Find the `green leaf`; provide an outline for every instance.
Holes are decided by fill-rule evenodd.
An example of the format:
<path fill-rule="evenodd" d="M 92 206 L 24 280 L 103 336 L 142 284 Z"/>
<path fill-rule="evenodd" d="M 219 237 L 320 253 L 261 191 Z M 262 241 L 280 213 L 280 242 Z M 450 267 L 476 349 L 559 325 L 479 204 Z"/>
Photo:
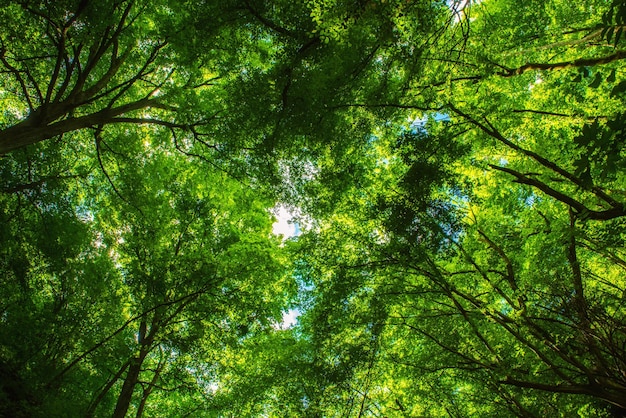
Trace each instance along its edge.
<path fill-rule="evenodd" d="M 615 45 L 616 47 L 619 42 L 623 32 L 623 27 L 619 27 L 616 32 L 615 37 L 614 45 Z"/>
<path fill-rule="evenodd" d="M 624 80 L 617 84 L 611 91 L 611 96 L 616 96 L 625 91 L 626 91 L 626 80 Z"/>
<path fill-rule="evenodd" d="M 574 165 L 575 169 L 574 174 L 582 180 L 584 185 L 588 187 L 593 186 L 593 181 L 591 175 L 591 171 L 590 162 L 586 154 L 582 154 L 578 159 L 574 161 Z"/>
<path fill-rule="evenodd" d="M 614 27 L 611 27 L 607 30 L 606 35 L 606 39 L 608 43 L 611 43 L 615 29 Z"/>
<path fill-rule="evenodd" d="M 595 88 L 599 87 L 602 81 L 602 77 L 601 73 L 597 72 L 595 77 L 594 79 L 589 85 L 590 88 Z"/>
<path fill-rule="evenodd" d="M 611 83 L 615 82 L 616 78 L 616 71 L 617 70 L 613 69 L 610 74 L 607 78 L 607 82 Z"/>

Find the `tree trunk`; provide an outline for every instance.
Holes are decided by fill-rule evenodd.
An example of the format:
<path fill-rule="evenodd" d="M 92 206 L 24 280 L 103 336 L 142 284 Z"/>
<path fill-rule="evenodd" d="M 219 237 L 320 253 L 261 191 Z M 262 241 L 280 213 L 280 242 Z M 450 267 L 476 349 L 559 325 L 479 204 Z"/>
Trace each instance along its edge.
<path fill-rule="evenodd" d="M 49 139 L 67 133 L 95 126 L 119 122 L 116 118 L 129 112 L 154 107 L 162 107 L 154 100 L 149 98 L 145 98 L 130 103 L 113 108 L 108 108 L 89 114 L 50 122 L 44 121 L 38 121 L 38 115 L 35 114 L 23 121 L 13 126 L 0 131 L 0 156 L 17 149 Z"/>
<path fill-rule="evenodd" d="M 113 386 L 121 376 L 128 367 L 130 362 L 131 361 L 127 361 L 118 371 L 108 383 L 104 387 L 93 402 L 92 402 L 87 411 L 84 418 L 92 418 L 98 406 Z"/>
<path fill-rule="evenodd" d="M 145 318 L 140 323 L 138 335 L 138 341 L 140 345 L 140 349 L 139 354 L 130 361 L 130 365 L 120 393 L 117 402 L 112 418 L 124 418 L 131 403 L 134 390 L 138 382 L 144 360 L 150 351 L 155 334 L 158 327 L 153 323 L 149 333 L 146 335 L 147 324 Z"/>
<path fill-rule="evenodd" d="M 142 350 L 142 353 L 137 357 L 131 360 L 131 363 L 121 391 L 112 417 L 115 418 L 124 418 L 131 402 L 134 389 L 138 381 L 141 370 L 141 367 L 147 353 Z"/>
<path fill-rule="evenodd" d="M 160 377 L 160 373 L 165 363 L 161 363 L 156 370 L 152 379 L 149 385 L 144 389 L 143 394 L 136 413 L 136 418 L 141 418 L 145 409 L 147 402 L 148 397 L 149 397 L 153 390 L 154 386 Z"/>

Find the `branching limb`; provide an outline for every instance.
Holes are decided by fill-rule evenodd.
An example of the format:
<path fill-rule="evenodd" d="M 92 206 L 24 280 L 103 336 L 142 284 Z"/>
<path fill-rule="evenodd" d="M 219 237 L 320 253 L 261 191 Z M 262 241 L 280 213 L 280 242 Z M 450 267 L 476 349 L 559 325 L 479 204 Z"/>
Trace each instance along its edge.
<path fill-rule="evenodd" d="M 537 110 L 533 109 L 513 109 L 512 112 L 515 113 L 527 113 L 545 116 L 563 117 L 570 118 L 583 119 L 587 121 L 592 122 L 599 119 L 608 119 L 608 116 L 601 115 L 593 116 L 594 117 L 577 114 L 567 114 L 555 112 Z"/>
<path fill-rule="evenodd" d="M 501 384 L 510 385 L 522 388 L 529 388 L 554 393 L 563 393 L 585 395 L 589 395 L 606 401 L 621 408 L 626 408 L 626 401 L 625 401 L 622 393 L 615 394 L 602 389 L 599 387 L 595 387 L 588 385 L 576 385 L 566 384 L 562 385 L 556 384 L 547 384 L 515 379 L 507 376 L 504 380 L 500 381 Z"/>
<path fill-rule="evenodd" d="M 47 387 L 51 387 L 55 384 L 76 365 L 122 332 L 131 324 L 136 321 L 143 319 L 152 313 L 164 307 L 167 307 L 178 304 L 187 300 L 191 300 L 196 298 L 202 294 L 207 292 L 208 288 L 204 287 L 194 292 L 180 297 L 176 299 L 163 302 L 156 305 L 132 317 L 125 322 L 113 332 L 86 351 L 81 354 L 71 361 L 67 366 L 54 376 L 48 384 Z"/>
<path fill-rule="evenodd" d="M 121 378 L 122 374 L 126 371 L 130 364 L 130 358 L 118 369 L 114 376 L 112 376 L 99 392 L 97 397 L 91 402 L 85 414 L 85 418 L 89 418 L 93 417 L 96 410 L 98 406 L 102 401 L 107 394 L 116 383 Z"/>
<path fill-rule="evenodd" d="M 598 220 L 608 220 L 620 217 L 625 216 L 626 212 L 623 207 L 615 207 L 602 211 L 597 211 L 589 209 L 583 204 L 577 200 L 555 189 L 540 181 L 530 177 L 526 174 L 520 173 L 510 168 L 489 164 L 490 168 L 515 176 L 515 182 L 532 186 L 540 190 L 546 194 L 563 203 L 575 210 L 577 214 L 587 219 Z"/>
<path fill-rule="evenodd" d="M 35 109 L 35 105 L 32 99 L 28 88 L 26 82 L 22 76 L 21 71 L 16 68 L 10 64 L 5 55 L 6 50 L 3 45 L 0 49 L 0 60 L 4 66 L 5 66 L 18 82 L 20 86 L 25 99 L 32 114 Z"/>
<path fill-rule="evenodd" d="M 589 66 L 595 66 L 608 64 L 626 58 L 626 50 L 619 50 L 614 53 L 606 56 L 593 58 L 583 58 L 571 61 L 567 61 L 555 63 L 528 63 L 516 68 L 508 68 L 500 66 L 504 70 L 496 73 L 497 74 L 504 77 L 510 77 L 517 76 L 529 71 L 536 70 L 556 70 Z"/>
<path fill-rule="evenodd" d="M 117 188 L 114 183 L 104 165 L 102 158 L 101 146 L 100 145 L 102 141 L 102 135 L 101 137 L 103 127 L 101 126 L 96 128 L 94 135 L 96 147 L 97 159 L 101 170 L 105 176 L 108 182 L 111 186 L 116 195 L 124 202 L 136 209 L 144 218 L 145 215 L 140 208 L 133 204 L 124 197 Z"/>
<path fill-rule="evenodd" d="M 530 150 L 525 149 L 508 139 L 497 130 L 494 125 L 485 119 L 485 124 L 479 121 L 451 104 L 449 104 L 450 109 L 470 122 L 482 131 L 508 147 L 534 160 L 544 167 L 558 174 L 584 190 L 589 190 L 599 198 L 607 203 L 618 211 L 623 211 L 624 204 L 616 200 L 599 187 L 594 185 L 589 186 L 587 182 L 571 173 L 552 161 Z"/>
<path fill-rule="evenodd" d="M 244 1 L 247 10 L 250 14 L 265 26 L 270 29 L 282 35 L 292 38 L 298 38 L 298 33 L 292 30 L 283 27 L 264 17 L 252 6 L 248 0 Z"/>

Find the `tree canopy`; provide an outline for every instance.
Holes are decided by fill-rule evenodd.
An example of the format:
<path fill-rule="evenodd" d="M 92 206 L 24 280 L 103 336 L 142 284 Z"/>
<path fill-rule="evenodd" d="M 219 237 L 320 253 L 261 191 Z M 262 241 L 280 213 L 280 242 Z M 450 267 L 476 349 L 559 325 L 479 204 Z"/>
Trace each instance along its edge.
<path fill-rule="evenodd" d="M 624 136 L 626 130 L 625 1 L 619 0 L 562 1 L 456 0 L 165 1 L 161 0 L 1 0 L 0 9 L 0 251 L 0 417 L 115 416 L 533 417 L 546 416 L 612 417 L 626 415 L 626 190 Z M 280 207 L 289 209 L 297 234 L 288 238 L 272 232 Z"/>

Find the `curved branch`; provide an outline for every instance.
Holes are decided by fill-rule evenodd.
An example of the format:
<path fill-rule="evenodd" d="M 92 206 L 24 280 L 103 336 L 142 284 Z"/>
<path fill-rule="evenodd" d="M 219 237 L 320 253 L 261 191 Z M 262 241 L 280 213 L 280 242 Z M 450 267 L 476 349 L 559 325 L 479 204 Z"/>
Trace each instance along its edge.
<path fill-rule="evenodd" d="M 603 211 L 599 211 L 591 210 L 577 200 L 561 192 L 556 190 L 544 183 L 535 179 L 531 178 L 524 174 L 508 168 L 495 165 L 489 163 L 489 167 L 509 174 L 515 176 L 515 182 L 532 186 L 561 202 L 566 204 L 575 210 L 582 218 L 596 220 L 609 220 L 619 217 L 626 216 L 626 212 L 623 206 L 614 207 Z"/>
<path fill-rule="evenodd" d="M 621 60 L 626 58 L 626 50 L 619 50 L 614 53 L 603 57 L 591 58 L 583 58 L 571 61 L 567 61 L 555 63 L 528 63 L 516 68 L 508 68 L 501 66 L 504 70 L 496 73 L 497 74 L 504 77 L 511 77 L 523 74 L 523 73 L 534 70 L 556 70 L 579 67 L 603 65 L 611 63 L 615 61 Z"/>
<path fill-rule="evenodd" d="M 6 51 L 4 47 L 0 47 L 0 60 L 8 70 L 15 78 L 18 82 L 20 86 L 25 99 L 31 112 L 35 111 L 35 107 L 30 95 L 28 88 L 24 79 L 21 75 L 19 70 L 13 66 L 9 63 L 5 56 Z"/>
<path fill-rule="evenodd" d="M 489 121 L 485 119 L 486 124 L 482 123 L 466 113 L 462 111 L 450 103 L 448 103 L 450 109 L 470 122 L 482 131 L 508 147 L 523 154 L 524 155 L 531 158 L 544 167 L 560 175 L 584 190 L 588 190 L 613 207 L 623 211 L 624 204 L 616 200 L 599 187 L 594 185 L 589 186 L 584 180 L 572 174 L 555 163 L 534 152 L 521 147 L 505 137 Z"/>
<path fill-rule="evenodd" d="M 500 381 L 501 384 L 516 386 L 516 387 L 533 389 L 555 393 L 563 393 L 585 395 L 589 395 L 606 401 L 621 408 L 626 408 L 626 403 L 624 393 L 613 394 L 589 385 L 569 385 L 547 384 L 518 380 L 507 376 L 505 379 Z"/>
<path fill-rule="evenodd" d="M 78 356 L 73 360 L 50 380 L 46 387 L 50 388 L 57 382 L 75 366 L 80 362 L 111 340 L 126 329 L 132 323 L 145 317 L 158 309 L 184 302 L 183 305 L 187 304 L 202 294 L 207 292 L 208 288 L 204 287 L 195 292 L 185 295 L 173 300 L 160 303 L 127 320 L 111 334 L 101 340 L 89 349 Z"/>
<path fill-rule="evenodd" d="M 280 34 L 293 38 L 297 38 L 297 33 L 293 31 L 278 25 L 270 20 L 261 15 L 256 9 L 254 9 L 248 0 L 244 0 L 246 10 L 260 22 L 265 26 L 270 29 Z"/>

